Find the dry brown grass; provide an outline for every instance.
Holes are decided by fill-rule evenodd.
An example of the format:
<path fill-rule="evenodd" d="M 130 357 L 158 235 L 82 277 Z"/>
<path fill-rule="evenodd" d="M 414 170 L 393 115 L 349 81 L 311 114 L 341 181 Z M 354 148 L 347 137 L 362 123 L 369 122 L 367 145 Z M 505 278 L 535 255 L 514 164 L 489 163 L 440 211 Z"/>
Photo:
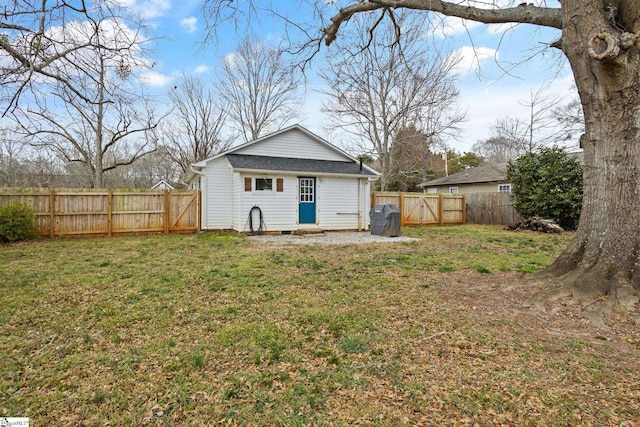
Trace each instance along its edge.
<path fill-rule="evenodd" d="M 640 393 L 638 312 L 615 313 L 608 321 L 614 330 L 605 334 L 585 321 L 577 306 L 559 304 L 544 314 L 520 308 L 524 299 L 536 290 L 526 283 L 527 273 L 547 265 L 572 237 L 509 233 L 494 227 L 464 226 L 460 227 L 406 229 L 405 233 L 421 238 L 418 243 L 331 247 L 261 247 L 233 234 L 214 234 L 42 242 L 0 248 L 0 416 L 29 416 L 34 425 L 359 425 L 634 425 L 640 417 Z"/>

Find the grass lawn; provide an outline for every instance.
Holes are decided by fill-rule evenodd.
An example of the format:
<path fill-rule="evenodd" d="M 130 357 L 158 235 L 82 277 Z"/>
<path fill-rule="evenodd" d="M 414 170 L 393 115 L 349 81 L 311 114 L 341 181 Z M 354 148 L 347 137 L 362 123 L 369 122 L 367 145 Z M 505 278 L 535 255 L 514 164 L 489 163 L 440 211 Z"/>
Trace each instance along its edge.
<path fill-rule="evenodd" d="M 0 247 L 0 416 L 30 417 L 31 425 L 292 425 L 554 425 L 635 425 L 640 419 L 640 341 L 638 313 L 615 313 L 609 320 L 614 330 L 603 332 L 587 324 L 576 306 L 559 303 L 544 314 L 520 308 L 523 301 L 541 285 L 527 283 L 528 274 L 548 265 L 572 237 L 508 232 L 494 226 L 468 226 L 403 229 L 404 234 L 421 238 L 419 242 L 354 246 L 263 247 L 239 235 L 226 233 L 48 241 Z"/>

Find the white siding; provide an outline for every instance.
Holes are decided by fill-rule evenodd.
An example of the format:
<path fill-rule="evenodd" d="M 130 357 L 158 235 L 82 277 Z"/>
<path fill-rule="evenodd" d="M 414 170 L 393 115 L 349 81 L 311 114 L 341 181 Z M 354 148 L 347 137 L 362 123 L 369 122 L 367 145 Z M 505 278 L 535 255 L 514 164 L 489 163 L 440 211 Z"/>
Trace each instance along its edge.
<path fill-rule="evenodd" d="M 265 225 L 265 231 L 296 231 L 301 228 L 298 223 L 298 177 L 293 175 L 256 175 L 233 172 L 225 158 L 221 158 L 209 162 L 203 172 L 203 229 L 233 229 L 240 232 L 250 232 L 249 221 L 249 212 L 254 205 L 260 207 Z M 341 177 L 321 176 L 316 178 L 317 227 L 326 230 L 347 230 L 366 229 L 369 225 L 370 184 L 366 180 Z M 256 191 L 254 178 L 273 178 L 273 191 Z M 252 192 L 244 191 L 244 177 L 252 177 Z M 277 178 L 283 179 L 283 192 L 277 192 Z"/>
<path fill-rule="evenodd" d="M 231 228 L 234 230 L 240 231 L 241 224 L 240 223 L 240 217 L 241 203 L 243 191 L 243 186 L 244 184 L 242 180 L 241 174 L 237 172 L 233 172 L 232 175 L 232 223 Z"/>
<path fill-rule="evenodd" d="M 239 207 L 236 211 L 238 218 L 234 219 L 234 229 L 241 232 L 250 232 L 249 221 L 249 214 L 253 206 L 258 206 L 261 210 L 266 231 L 296 231 L 298 227 L 297 192 L 297 177 L 289 175 L 280 175 L 276 174 L 270 175 L 237 174 L 239 183 L 244 184 L 244 177 L 259 178 L 273 178 L 273 191 L 255 191 L 255 183 L 252 182 L 252 192 L 245 192 L 242 184 L 238 191 L 239 197 Z M 283 179 L 283 192 L 276 192 L 276 180 L 279 178 Z M 254 229 L 260 224 L 254 222 Z"/>
<path fill-rule="evenodd" d="M 317 179 L 318 209 L 317 213 L 319 227 L 325 230 L 352 230 L 359 229 L 361 221 L 359 216 L 364 214 L 360 208 L 363 195 L 363 188 L 360 187 L 361 181 L 357 179 L 330 177 L 322 177 Z"/>
<path fill-rule="evenodd" d="M 340 153 L 319 142 L 297 129 L 291 130 L 240 149 L 234 151 L 234 154 L 253 155 L 290 158 L 297 158 L 327 160 L 338 161 L 346 161 L 350 160 Z"/>
<path fill-rule="evenodd" d="M 203 202 L 203 229 L 232 229 L 232 189 L 231 170 L 225 158 L 219 158 L 212 161 L 208 162 L 207 167 L 202 171 L 204 175 Z"/>

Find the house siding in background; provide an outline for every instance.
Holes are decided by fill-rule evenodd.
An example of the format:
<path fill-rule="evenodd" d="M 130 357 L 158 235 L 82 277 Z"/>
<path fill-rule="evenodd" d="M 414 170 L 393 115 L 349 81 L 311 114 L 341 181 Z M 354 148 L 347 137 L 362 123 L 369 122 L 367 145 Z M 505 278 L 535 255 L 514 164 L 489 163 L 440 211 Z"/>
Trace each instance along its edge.
<path fill-rule="evenodd" d="M 506 179 L 506 172 L 507 162 L 498 163 L 485 164 L 454 174 L 419 184 L 423 191 L 429 193 L 450 193 L 454 192 L 460 194 L 496 192 L 500 192 L 500 187 L 510 183 Z M 455 188 L 458 191 L 451 191 Z"/>
<path fill-rule="evenodd" d="M 500 185 L 510 184 L 506 181 L 501 182 L 484 183 L 466 184 L 454 184 L 439 186 L 429 187 L 425 189 L 427 193 L 450 193 L 450 188 L 454 187 L 458 189 L 457 194 L 483 193 L 496 192 L 500 192 Z"/>

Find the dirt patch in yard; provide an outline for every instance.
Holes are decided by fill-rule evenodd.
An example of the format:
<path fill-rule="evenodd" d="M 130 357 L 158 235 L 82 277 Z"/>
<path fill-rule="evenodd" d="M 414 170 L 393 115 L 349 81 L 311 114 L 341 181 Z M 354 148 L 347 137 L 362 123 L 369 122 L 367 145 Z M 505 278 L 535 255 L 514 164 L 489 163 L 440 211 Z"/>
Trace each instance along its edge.
<path fill-rule="evenodd" d="M 270 235 L 248 236 L 249 240 L 255 243 L 276 246 L 318 245 L 344 245 L 359 244 L 386 243 L 400 243 L 420 240 L 415 238 L 406 236 L 388 237 L 372 235 L 370 232 L 327 232 L 321 233 L 295 235 Z"/>

